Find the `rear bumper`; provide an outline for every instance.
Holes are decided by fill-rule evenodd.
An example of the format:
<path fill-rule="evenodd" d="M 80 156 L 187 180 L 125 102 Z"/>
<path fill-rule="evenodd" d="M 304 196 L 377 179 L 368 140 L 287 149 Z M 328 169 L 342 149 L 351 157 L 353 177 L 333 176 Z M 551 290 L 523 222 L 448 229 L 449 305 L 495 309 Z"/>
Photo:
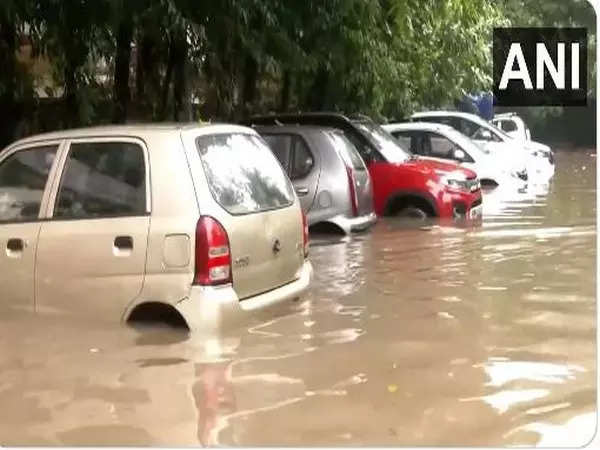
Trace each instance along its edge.
<path fill-rule="evenodd" d="M 377 219 L 375 212 L 370 213 L 362 216 L 350 218 L 345 216 L 340 215 L 332 218 L 327 221 L 334 223 L 342 229 L 347 233 L 361 231 L 363 231 L 369 228 L 376 223 Z"/>
<path fill-rule="evenodd" d="M 215 334 L 250 318 L 254 313 L 285 302 L 297 299 L 303 295 L 309 287 L 313 272 L 311 263 L 307 260 L 298 273 L 297 279 L 290 283 L 259 295 L 240 301 L 235 291 L 231 285 L 216 287 L 193 286 L 188 297 L 179 302 L 176 306 L 177 310 L 181 313 L 191 330 L 203 334 Z"/>

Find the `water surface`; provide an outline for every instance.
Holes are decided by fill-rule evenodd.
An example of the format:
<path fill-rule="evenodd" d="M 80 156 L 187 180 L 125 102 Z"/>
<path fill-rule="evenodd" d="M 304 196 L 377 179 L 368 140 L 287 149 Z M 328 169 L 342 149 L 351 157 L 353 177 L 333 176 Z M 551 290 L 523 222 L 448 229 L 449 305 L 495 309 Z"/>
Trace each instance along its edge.
<path fill-rule="evenodd" d="M 301 301 L 278 309 L 276 316 L 263 313 L 246 326 L 210 340 L 162 328 L 143 330 L 67 321 L 58 317 L 5 314 L 0 319 L 0 442 L 4 445 L 147 445 L 180 446 L 219 445 L 578 445 L 589 441 L 596 426 L 596 159 L 593 151 L 558 152 L 556 176 L 550 186 L 536 186 L 523 193 L 496 191 L 485 194 L 483 223 L 479 226 L 430 226 L 410 228 L 394 220 L 381 220 L 370 233 L 342 239 L 330 236 L 314 236 L 310 251 L 316 274 L 311 293 Z"/>

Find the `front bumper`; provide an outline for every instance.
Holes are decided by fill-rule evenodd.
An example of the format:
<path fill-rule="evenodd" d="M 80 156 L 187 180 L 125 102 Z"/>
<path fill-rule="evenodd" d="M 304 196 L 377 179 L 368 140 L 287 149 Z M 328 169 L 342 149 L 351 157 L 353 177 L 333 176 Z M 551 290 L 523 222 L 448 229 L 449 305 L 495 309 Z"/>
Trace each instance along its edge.
<path fill-rule="evenodd" d="M 470 193 L 465 192 L 449 191 L 445 192 L 442 197 L 441 205 L 438 212 L 440 218 L 443 219 L 479 218 L 481 216 L 482 204 L 482 199 L 481 190 Z"/>
<path fill-rule="evenodd" d="M 185 319 L 191 331 L 203 334 L 214 335 L 248 319 L 255 313 L 299 298 L 305 293 L 309 286 L 312 278 L 313 270 L 311 263 L 307 260 L 298 272 L 297 279 L 285 285 L 258 295 L 240 301 L 232 285 L 210 287 L 200 286 L 193 286 L 188 297 L 179 302 L 175 306 Z"/>
<path fill-rule="evenodd" d="M 360 216 L 351 218 L 346 216 L 340 215 L 334 217 L 328 220 L 328 221 L 333 223 L 343 229 L 346 234 L 353 232 L 363 231 L 369 228 L 377 222 L 377 216 L 374 212 Z"/>
<path fill-rule="evenodd" d="M 531 181 L 535 182 L 546 181 L 554 175 L 555 171 L 555 166 L 553 162 L 550 162 L 550 159 L 546 157 L 537 157 L 531 160 L 528 169 L 530 176 Z"/>

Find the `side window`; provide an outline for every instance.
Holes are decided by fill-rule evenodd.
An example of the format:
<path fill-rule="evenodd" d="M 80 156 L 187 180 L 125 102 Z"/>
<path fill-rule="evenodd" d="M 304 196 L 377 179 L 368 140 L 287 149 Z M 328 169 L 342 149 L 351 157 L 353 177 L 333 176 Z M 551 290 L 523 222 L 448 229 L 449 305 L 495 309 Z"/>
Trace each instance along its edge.
<path fill-rule="evenodd" d="M 293 163 L 289 179 L 294 180 L 306 177 L 310 172 L 314 165 L 314 159 L 310 151 L 301 137 L 293 137 Z"/>
<path fill-rule="evenodd" d="M 462 133 L 463 134 L 470 137 L 474 135 L 479 129 L 479 125 L 476 124 L 468 120 L 462 119 L 459 120 L 459 125 L 456 129 Z"/>
<path fill-rule="evenodd" d="M 76 143 L 71 146 L 62 177 L 61 184 L 55 207 L 54 218 L 97 218 L 119 216 L 137 216 L 146 214 L 146 173 L 143 149 L 138 144 L 119 142 L 103 143 Z"/>
<path fill-rule="evenodd" d="M 506 132 L 509 132 L 516 131 L 518 127 L 517 128 L 517 124 L 514 121 L 510 120 L 503 120 L 505 121 L 501 121 L 502 126 L 501 129 Z"/>
<path fill-rule="evenodd" d="M 427 133 L 427 137 L 429 141 L 430 148 L 430 152 L 431 156 L 448 159 L 453 157 L 452 152 L 456 146 L 452 141 L 445 137 L 434 133 Z"/>
<path fill-rule="evenodd" d="M 57 153 L 58 145 L 33 148 L 19 151 L 11 155 L 0 164 L 0 222 L 13 221 L 29 221 L 38 219 L 43 194 L 48 178 L 49 173 Z"/>
<path fill-rule="evenodd" d="M 414 144 L 416 144 L 414 136 L 410 132 L 402 131 L 397 131 L 392 133 L 392 134 L 399 142 L 402 147 L 409 150 L 414 153 L 421 154 L 420 149 Z"/>
<path fill-rule="evenodd" d="M 344 130 L 343 132 L 345 137 L 353 144 L 363 160 L 367 166 L 371 163 L 378 161 L 383 159 L 374 150 L 367 145 L 362 142 L 354 133 L 350 132 Z"/>
<path fill-rule="evenodd" d="M 292 136 L 288 135 L 279 134 L 267 135 L 261 135 L 267 143 L 269 147 L 275 155 L 287 173 L 289 173 L 291 166 L 291 150 Z"/>

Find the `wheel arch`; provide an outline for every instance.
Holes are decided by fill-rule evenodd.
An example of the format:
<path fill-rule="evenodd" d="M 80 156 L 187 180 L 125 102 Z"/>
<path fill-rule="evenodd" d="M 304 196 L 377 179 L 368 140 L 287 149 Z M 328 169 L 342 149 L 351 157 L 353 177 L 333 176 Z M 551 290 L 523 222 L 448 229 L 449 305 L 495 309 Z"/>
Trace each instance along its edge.
<path fill-rule="evenodd" d="M 130 324 L 162 324 L 177 328 L 184 328 L 190 330 L 190 325 L 184 314 L 174 305 L 168 302 L 156 301 L 144 301 L 131 305 L 123 315 L 123 322 Z"/>
<path fill-rule="evenodd" d="M 402 207 L 409 206 L 423 207 L 432 217 L 439 217 L 439 211 L 436 205 L 435 199 L 428 193 L 421 191 L 405 190 L 401 190 L 395 192 L 388 197 L 383 212 L 383 216 L 394 216 Z"/>

